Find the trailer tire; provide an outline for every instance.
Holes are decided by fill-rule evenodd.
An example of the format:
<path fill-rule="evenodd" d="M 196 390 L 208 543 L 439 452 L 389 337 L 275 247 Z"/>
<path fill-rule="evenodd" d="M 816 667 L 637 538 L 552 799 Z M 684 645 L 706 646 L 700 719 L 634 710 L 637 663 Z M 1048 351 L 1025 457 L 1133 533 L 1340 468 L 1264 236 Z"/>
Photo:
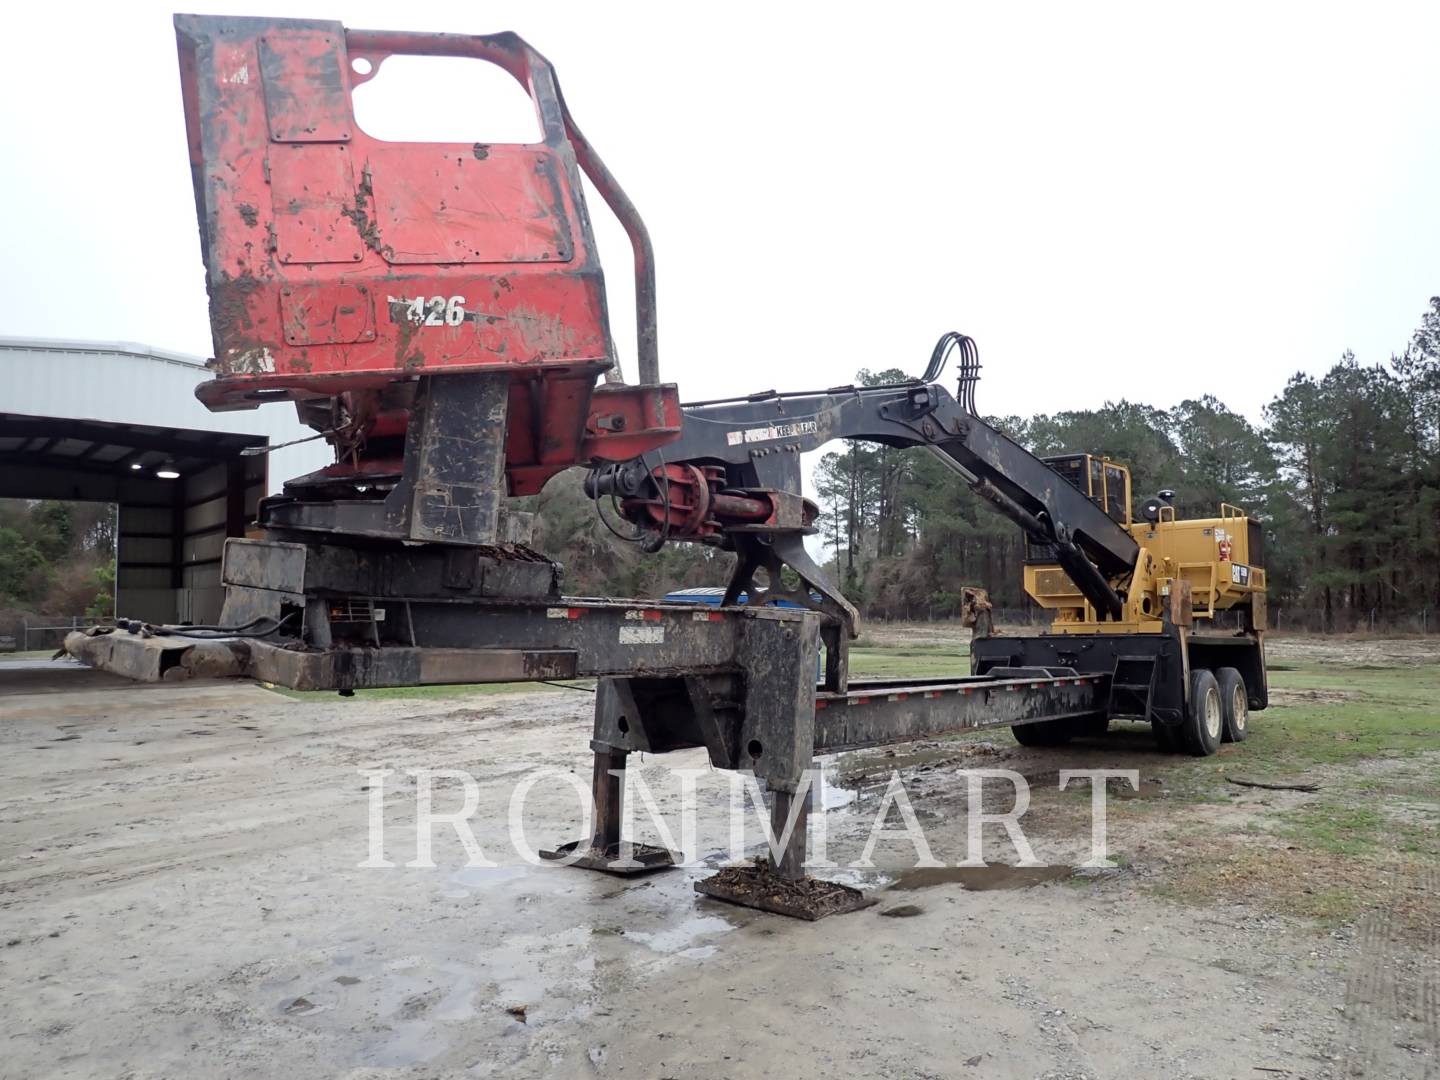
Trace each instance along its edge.
<path fill-rule="evenodd" d="M 1222 742 L 1241 742 L 1247 737 L 1249 704 L 1248 693 L 1242 676 L 1236 668 L 1223 667 L 1215 670 L 1215 675 L 1220 691 L 1223 710 L 1223 727 Z"/>
<path fill-rule="evenodd" d="M 1047 720 L 1024 724 L 1013 725 L 1011 729 L 1016 740 L 1020 745 L 1028 747 L 1050 747 L 1063 745 L 1069 742 L 1075 731 L 1068 720 Z"/>
<path fill-rule="evenodd" d="M 1103 737 L 1108 733 L 1110 721 L 1109 715 L 1100 714 L 1090 717 L 1084 718 L 1075 722 L 1075 733 L 1080 736 L 1087 737 Z"/>
<path fill-rule="evenodd" d="M 1215 753 L 1220 744 L 1224 728 L 1224 709 L 1219 685 L 1214 674 L 1207 669 L 1196 669 L 1191 672 L 1189 691 L 1184 721 L 1179 729 L 1184 750 L 1194 756 L 1207 756 Z"/>

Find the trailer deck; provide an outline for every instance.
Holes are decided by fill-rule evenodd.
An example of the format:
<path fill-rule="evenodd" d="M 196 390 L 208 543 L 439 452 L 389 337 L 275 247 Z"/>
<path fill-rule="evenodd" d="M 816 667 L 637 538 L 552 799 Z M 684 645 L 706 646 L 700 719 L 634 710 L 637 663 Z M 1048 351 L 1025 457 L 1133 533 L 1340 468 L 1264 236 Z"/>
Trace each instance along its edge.
<path fill-rule="evenodd" d="M 1109 676 L 1080 675 L 1047 671 L 914 680 L 856 680 L 843 693 L 817 692 L 814 749 L 819 755 L 939 736 L 960 731 L 1091 716 L 1104 712 L 1109 695 Z"/>

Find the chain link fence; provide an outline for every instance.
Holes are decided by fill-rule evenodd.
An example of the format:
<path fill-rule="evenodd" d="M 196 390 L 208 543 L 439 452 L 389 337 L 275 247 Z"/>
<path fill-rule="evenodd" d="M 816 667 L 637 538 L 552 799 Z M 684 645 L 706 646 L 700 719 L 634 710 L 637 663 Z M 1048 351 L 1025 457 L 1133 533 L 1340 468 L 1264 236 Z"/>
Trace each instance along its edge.
<path fill-rule="evenodd" d="M 1304 608 L 1290 608 L 1272 605 L 1269 610 L 1269 626 L 1272 631 L 1284 633 L 1343 634 L 1370 633 L 1380 636 L 1440 635 L 1440 609 L 1426 607 L 1415 613 L 1401 614 L 1383 612 L 1378 609 L 1358 610 L 1345 609 L 1332 612 L 1328 617 L 1323 610 Z"/>
<path fill-rule="evenodd" d="M 58 649 L 68 633 L 95 625 L 113 625 L 113 618 L 101 618 L 85 615 L 49 615 L 39 614 L 6 619 L 0 625 L 0 653 Z"/>

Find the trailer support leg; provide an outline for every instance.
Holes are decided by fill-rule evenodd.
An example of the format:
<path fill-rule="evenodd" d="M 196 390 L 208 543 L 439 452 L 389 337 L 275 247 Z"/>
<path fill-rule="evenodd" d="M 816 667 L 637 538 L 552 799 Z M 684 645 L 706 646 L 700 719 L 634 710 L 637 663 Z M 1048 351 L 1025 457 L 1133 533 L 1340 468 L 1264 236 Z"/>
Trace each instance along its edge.
<path fill-rule="evenodd" d="M 573 841 L 554 849 L 540 851 L 541 858 L 563 862 L 567 865 L 629 876 L 670 868 L 684 862 L 683 854 L 659 847 L 622 839 L 623 807 L 628 751 L 593 741 L 594 759 L 592 776 L 593 830 L 590 839 Z"/>
<path fill-rule="evenodd" d="M 811 801 L 810 792 L 796 804 L 795 794 L 786 791 L 774 790 L 771 811 L 771 833 L 778 839 L 783 836 L 793 808 L 796 815 L 792 831 L 778 860 L 773 849 L 769 857 L 769 866 L 772 873 L 785 881 L 799 881 L 805 877 L 804 864 L 807 846 L 808 814 Z"/>
<path fill-rule="evenodd" d="M 594 754 L 592 792 L 594 804 L 594 831 L 591 848 L 605 851 L 620 844 L 626 766 L 628 755 L 626 751 L 606 746 L 596 746 Z"/>

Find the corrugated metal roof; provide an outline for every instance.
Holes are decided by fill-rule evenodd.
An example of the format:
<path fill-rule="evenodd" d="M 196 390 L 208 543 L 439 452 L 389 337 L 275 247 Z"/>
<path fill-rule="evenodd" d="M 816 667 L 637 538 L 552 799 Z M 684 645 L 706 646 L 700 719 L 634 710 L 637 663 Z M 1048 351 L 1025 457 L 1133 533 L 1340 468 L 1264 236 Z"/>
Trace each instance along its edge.
<path fill-rule="evenodd" d="M 0 413 L 0 468 L 55 467 L 81 472 L 125 475 L 127 470 L 146 470 L 168 462 L 184 473 L 206 464 L 238 455 L 242 448 L 266 443 L 263 436 L 205 431 L 199 432 L 157 427 Z"/>
<path fill-rule="evenodd" d="M 194 397 L 195 388 L 212 377 L 202 358 L 138 343 L 55 338 L 0 336 L 0 408 L 12 416 L 29 418 L 30 424 L 48 419 L 62 421 L 57 430 L 16 444 L 14 432 L 6 444 L 8 455 L 35 454 L 42 445 L 50 462 L 73 451 L 78 463 L 92 468 L 125 455 L 110 448 L 132 445 L 115 430 L 101 431 L 101 425 L 168 430 L 179 441 L 213 442 L 220 449 L 228 448 L 236 435 L 250 442 L 288 443 L 315 433 L 299 423 L 294 407 L 287 403 L 233 412 L 211 413 Z M 277 492 L 284 480 L 320 469 L 334 460 L 331 450 L 322 440 L 281 448 L 268 457 L 268 491 Z M 82 446 L 62 441 L 66 435 L 81 440 Z M 195 457 L 208 456 L 202 445 L 197 445 Z M 13 456 L 6 467 L 17 467 Z"/>
<path fill-rule="evenodd" d="M 0 335 L 0 349 L 21 350 L 37 352 L 53 352 L 126 355 L 205 369 L 207 362 L 205 358 L 139 343 L 116 341 L 101 341 L 78 339 L 8 336 Z"/>

